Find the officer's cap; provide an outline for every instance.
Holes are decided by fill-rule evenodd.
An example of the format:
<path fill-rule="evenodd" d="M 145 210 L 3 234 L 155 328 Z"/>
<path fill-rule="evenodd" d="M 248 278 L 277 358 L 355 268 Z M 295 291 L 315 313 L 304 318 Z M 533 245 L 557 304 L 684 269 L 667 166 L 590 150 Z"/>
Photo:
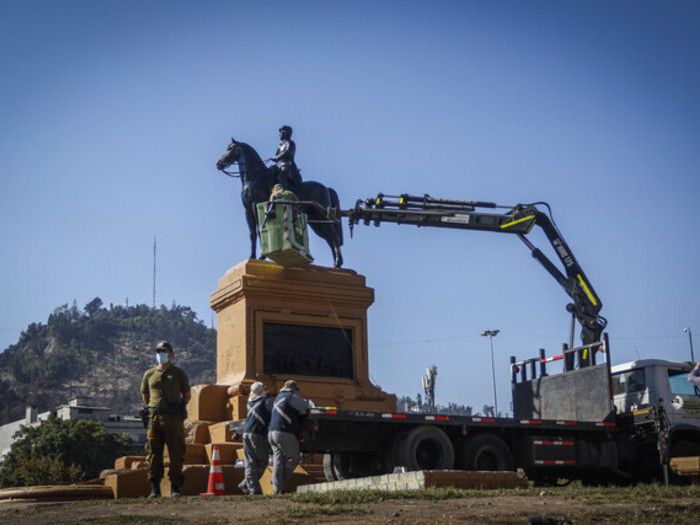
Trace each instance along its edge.
<path fill-rule="evenodd" d="M 172 346 L 169 342 L 165 341 L 160 341 L 162 342 L 159 342 L 155 349 L 156 352 L 161 351 L 165 351 L 170 353 L 174 352 Z"/>
<path fill-rule="evenodd" d="M 280 127 L 278 131 L 288 130 L 291 134 L 292 133 L 292 129 L 291 127 L 287 125 L 282 125 L 284 126 Z"/>

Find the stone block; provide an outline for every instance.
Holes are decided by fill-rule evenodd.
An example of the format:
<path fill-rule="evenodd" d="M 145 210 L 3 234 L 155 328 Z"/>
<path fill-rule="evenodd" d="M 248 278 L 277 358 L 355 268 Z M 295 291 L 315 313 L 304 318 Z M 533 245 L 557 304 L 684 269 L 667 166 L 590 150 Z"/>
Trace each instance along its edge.
<path fill-rule="evenodd" d="M 207 491 L 210 469 L 210 465 L 184 465 L 183 470 L 184 481 L 180 493 L 185 496 L 189 496 L 198 495 Z M 237 486 L 243 480 L 244 474 L 244 469 L 228 465 L 223 465 L 222 469 L 226 494 L 235 495 L 243 494 Z M 164 497 L 171 497 L 171 487 L 168 475 L 168 469 L 166 469 L 164 477 L 161 481 L 161 492 Z"/>
<path fill-rule="evenodd" d="M 147 458 L 144 456 L 123 456 L 116 459 L 114 464 L 114 468 L 118 470 L 125 469 L 131 469 L 134 462 L 143 461 Z"/>
<path fill-rule="evenodd" d="M 213 422 L 209 421 L 195 421 L 187 420 L 185 423 L 185 438 L 187 443 L 205 444 L 210 442 L 209 427 Z"/>
<path fill-rule="evenodd" d="M 302 485 L 312 484 L 316 482 L 316 479 L 309 475 L 298 465 L 286 485 L 286 492 L 294 492 L 296 488 Z M 272 486 L 272 474 L 271 467 L 268 466 L 264 472 L 260 480 L 261 487 L 265 495 L 271 495 L 273 491 Z"/>
<path fill-rule="evenodd" d="M 210 443 L 218 443 L 233 442 L 232 433 L 230 429 L 230 421 L 224 421 L 209 425 Z"/>
<path fill-rule="evenodd" d="M 150 489 L 148 481 L 148 474 L 146 469 L 140 469 L 138 470 L 125 470 L 110 474 L 105 477 L 105 486 L 111 488 L 115 499 L 144 497 L 148 495 Z"/>
<path fill-rule="evenodd" d="M 405 490 L 419 490 L 431 487 L 448 487 L 486 489 L 505 488 L 526 488 L 528 484 L 526 476 L 510 471 L 474 471 L 442 470 L 444 471 L 419 471 L 403 473 L 399 473 L 320 484 L 306 484 L 297 488 L 297 492 L 316 492 L 328 490 L 360 490 L 370 488 L 376 490 L 398 491 Z"/>
<path fill-rule="evenodd" d="M 236 443 L 215 443 L 218 445 L 220 456 L 220 461 L 222 465 L 235 465 L 238 458 L 237 453 L 238 450 L 242 450 L 242 444 Z M 209 463 L 211 463 L 213 448 L 213 443 L 205 445 L 205 449 L 207 457 Z"/>
<path fill-rule="evenodd" d="M 700 475 L 700 456 L 693 456 L 689 457 L 675 457 L 670 460 L 670 466 L 673 471 L 679 475 Z"/>
<path fill-rule="evenodd" d="M 198 465 L 207 464 L 208 460 L 206 454 L 205 445 L 193 443 L 186 443 L 186 450 L 183 462 L 184 465 Z M 166 445 L 164 452 L 164 463 L 169 465 L 170 461 L 169 451 Z"/>
<path fill-rule="evenodd" d="M 225 420 L 225 410 L 228 398 L 228 385 L 197 385 L 191 388 L 191 398 L 187 405 L 187 409 L 188 419 L 192 421 L 203 421 L 217 422 Z"/>

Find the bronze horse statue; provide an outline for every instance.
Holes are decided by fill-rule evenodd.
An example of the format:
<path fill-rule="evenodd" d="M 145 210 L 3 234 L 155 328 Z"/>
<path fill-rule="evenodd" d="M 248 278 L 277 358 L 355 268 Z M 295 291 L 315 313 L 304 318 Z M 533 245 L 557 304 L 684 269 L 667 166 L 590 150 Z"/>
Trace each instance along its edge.
<path fill-rule="evenodd" d="M 268 201 L 273 187 L 276 182 L 276 174 L 272 168 L 267 167 L 254 148 L 247 144 L 232 139 L 226 150 L 216 164 L 217 169 L 226 173 L 225 169 L 237 163 L 242 184 L 241 197 L 249 230 L 251 246 L 251 258 L 255 258 L 258 232 L 256 204 Z M 327 242 L 332 251 L 335 267 L 340 268 L 343 263 L 341 248 L 343 244 L 342 223 L 318 222 L 327 219 L 318 210 L 307 208 L 309 224 L 316 234 Z M 340 208 L 339 198 L 335 190 L 320 183 L 312 181 L 306 181 L 288 188 L 302 201 L 312 201 L 317 203 L 323 208 Z"/>

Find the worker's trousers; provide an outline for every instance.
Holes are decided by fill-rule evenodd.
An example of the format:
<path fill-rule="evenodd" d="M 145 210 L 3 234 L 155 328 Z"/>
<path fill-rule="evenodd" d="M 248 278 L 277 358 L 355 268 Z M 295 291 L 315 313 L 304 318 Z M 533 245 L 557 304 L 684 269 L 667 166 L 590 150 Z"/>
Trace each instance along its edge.
<path fill-rule="evenodd" d="M 279 494 L 284 492 L 286 483 L 299 463 L 300 459 L 300 453 L 299 442 L 296 436 L 292 433 L 280 431 L 270 431 L 268 434 L 268 439 L 272 449 L 273 455 L 272 480 L 274 494 Z"/>
<path fill-rule="evenodd" d="M 269 445 L 266 435 L 253 433 L 243 433 L 243 443 L 245 462 L 245 475 L 244 482 L 249 494 L 262 494 L 262 490 L 259 481 L 267 466 L 269 461 Z"/>
<path fill-rule="evenodd" d="M 146 450 L 148 455 L 149 475 L 149 480 L 158 481 L 162 480 L 164 469 L 163 464 L 164 446 L 168 446 L 169 464 L 169 479 L 174 486 L 181 487 L 183 480 L 182 468 L 186 447 L 185 443 L 183 417 L 178 413 L 177 415 L 153 415 L 150 419 L 150 424 L 147 434 Z"/>

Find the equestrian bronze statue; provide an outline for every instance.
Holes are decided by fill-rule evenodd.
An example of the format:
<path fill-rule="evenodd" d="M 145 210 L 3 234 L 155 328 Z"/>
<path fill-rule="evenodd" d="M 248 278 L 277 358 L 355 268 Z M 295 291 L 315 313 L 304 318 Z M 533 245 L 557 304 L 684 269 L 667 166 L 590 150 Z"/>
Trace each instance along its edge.
<path fill-rule="evenodd" d="M 225 152 L 216 164 L 217 169 L 229 175 L 240 177 L 242 184 L 241 197 L 249 230 L 251 249 L 251 259 L 256 257 L 258 229 L 256 207 L 257 203 L 268 201 L 273 187 L 278 181 L 282 184 L 281 167 L 285 184 L 289 184 L 288 189 L 298 196 L 300 201 L 310 201 L 318 203 L 320 209 L 340 208 L 339 198 L 335 190 L 320 183 L 312 181 L 301 181 L 294 160 L 295 145 L 291 139 L 291 128 L 286 126 L 280 129 L 280 137 L 282 141 L 274 158 L 275 166 L 267 167 L 255 149 L 246 143 L 239 142 L 232 138 Z M 326 215 L 310 206 L 306 211 L 312 230 L 328 244 L 332 251 L 335 267 L 341 267 L 343 262 L 341 247 L 343 243 L 342 224 L 338 221 L 328 221 Z M 237 163 L 239 170 L 237 174 L 231 174 L 225 169 Z"/>

